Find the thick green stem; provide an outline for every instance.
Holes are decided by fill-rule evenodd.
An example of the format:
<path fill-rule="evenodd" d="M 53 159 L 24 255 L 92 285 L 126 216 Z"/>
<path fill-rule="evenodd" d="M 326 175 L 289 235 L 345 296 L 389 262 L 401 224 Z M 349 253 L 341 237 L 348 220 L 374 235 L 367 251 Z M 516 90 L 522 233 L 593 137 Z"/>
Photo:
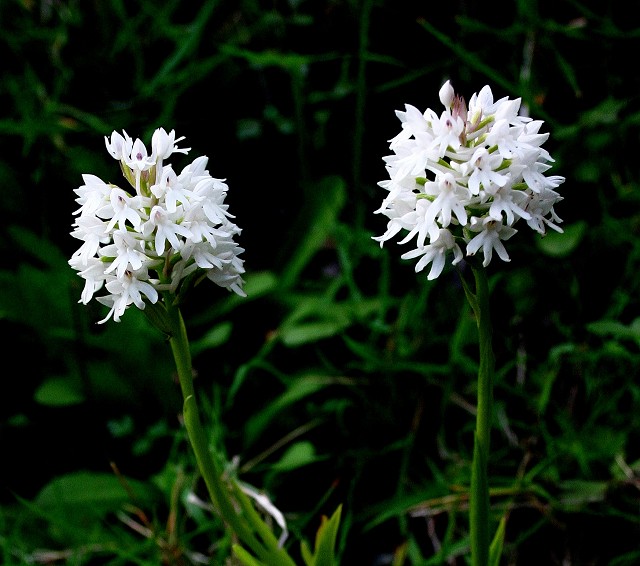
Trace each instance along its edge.
<path fill-rule="evenodd" d="M 185 325 L 179 308 L 166 301 L 168 320 L 170 324 L 170 343 L 175 362 L 184 401 L 183 413 L 186 430 L 200 470 L 213 504 L 218 511 L 228 529 L 264 563 L 271 565 L 296 566 L 283 548 L 278 547 L 276 538 L 253 509 L 247 496 L 243 493 L 234 480 L 230 478 L 225 482 L 223 476 L 223 463 L 211 452 L 205 431 L 201 421 L 194 388 L 190 348 Z"/>
<path fill-rule="evenodd" d="M 167 309 L 171 325 L 170 343 L 175 362 L 184 401 L 183 413 L 186 429 L 202 476 L 204 480 L 213 503 L 227 523 L 235 530 L 239 528 L 234 507 L 225 493 L 225 489 L 222 483 L 222 471 L 221 467 L 211 453 L 201 421 L 195 395 L 190 348 L 185 325 L 179 308 L 170 306 Z M 242 527 L 237 535 L 242 536 Z"/>
<path fill-rule="evenodd" d="M 490 535 L 489 526 L 490 504 L 487 466 L 490 450 L 490 438 L 492 418 L 493 384 L 495 361 L 492 345 L 492 328 L 490 314 L 489 287 L 485 268 L 472 266 L 475 282 L 475 294 L 473 294 L 465 283 L 465 292 L 475 315 L 478 330 L 479 346 L 479 363 L 477 389 L 477 408 L 471 482 L 470 507 L 470 526 L 472 566 L 487 566 L 489 559 Z"/>

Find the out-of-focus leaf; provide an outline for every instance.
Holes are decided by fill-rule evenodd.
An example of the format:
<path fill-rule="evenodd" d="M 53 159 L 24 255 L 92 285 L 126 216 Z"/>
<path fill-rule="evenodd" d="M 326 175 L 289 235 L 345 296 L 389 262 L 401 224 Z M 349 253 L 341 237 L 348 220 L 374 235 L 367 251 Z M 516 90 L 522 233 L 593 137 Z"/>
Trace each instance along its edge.
<path fill-rule="evenodd" d="M 280 281 L 280 286 L 286 289 L 293 285 L 304 268 L 315 254 L 324 244 L 327 238 L 332 232 L 346 200 L 346 184 L 342 178 L 332 176 L 324 179 L 316 185 L 310 193 L 315 199 L 306 209 L 311 211 L 311 217 L 300 218 L 302 238 L 283 271 Z"/>
<path fill-rule="evenodd" d="M 264 566 L 264 563 L 258 560 L 250 554 L 244 548 L 237 544 L 233 545 L 233 551 L 236 557 L 240 562 L 244 566 Z"/>
<path fill-rule="evenodd" d="M 544 237 L 537 240 L 537 244 L 540 250 L 547 255 L 554 257 L 565 257 L 574 251 L 580 243 L 587 231 L 587 224 L 583 220 L 563 227 L 564 232 L 560 233 L 550 230 Z"/>
<path fill-rule="evenodd" d="M 587 330 L 599 336 L 610 336 L 618 340 L 631 340 L 640 345 L 640 318 L 636 318 L 631 324 L 627 326 L 617 321 L 609 320 L 602 320 L 587 324 Z"/>
<path fill-rule="evenodd" d="M 62 377 L 53 377 L 46 380 L 39 386 L 34 395 L 35 400 L 42 405 L 53 406 L 66 406 L 78 404 L 84 402 L 84 396 L 70 380 Z"/>
<path fill-rule="evenodd" d="M 298 346 L 302 344 L 313 342 L 336 335 L 349 325 L 348 321 L 340 320 L 331 320 L 329 321 L 324 321 L 304 323 L 299 324 L 286 329 L 280 335 L 284 344 L 288 346 Z"/>
<path fill-rule="evenodd" d="M 246 275 L 243 289 L 246 293 L 246 297 L 242 297 L 234 293 L 230 293 L 226 299 L 215 305 L 210 308 L 206 308 L 199 314 L 195 314 L 189 318 L 188 324 L 193 325 L 206 324 L 210 324 L 212 320 L 217 320 L 220 316 L 229 312 L 240 306 L 270 293 L 278 287 L 278 279 L 274 273 L 270 271 L 256 272 Z"/>
<path fill-rule="evenodd" d="M 380 308 L 380 300 L 346 302 L 338 303 L 330 301 L 324 298 L 311 297 L 299 302 L 295 310 L 283 323 L 278 334 L 283 343 L 288 346 L 293 347 L 331 337 L 337 335 L 360 318 L 365 317 Z"/>
<path fill-rule="evenodd" d="M 227 342 L 231 335 L 232 328 L 233 326 L 231 322 L 226 321 L 211 328 L 204 336 L 197 340 L 192 341 L 191 346 L 192 354 L 196 355 L 202 351 L 205 350 L 218 347 Z"/>
<path fill-rule="evenodd" d="M 324 376 L 310 375 L 306 375 L 294 380 L 286 391 L 250 418 L 245 425 L 245 442 L 250 445 L 262 432 L 271 420 L 281 412 L 285 408 L 306 397 L 311 395 L 325 387 L 333 382 L 332 378 Z"/>
<path fill-rule="evenodd" d="M 564 139 L 583 135 L 587 131 L 592 131 L 596 128 L 603 125 L 609 125 L 618 122 L 620 112 L 628 105 L 628 101 L 611 98 L 607 98 L 600 102 L 593 108 L 583 113 L 580 117 L 579 121 L 564 127 L 558 127 L 554 132 L 555 139 Z"/>
<path fill-rule="evenodd" d="M 122 504 L 131 500 L 131 493 L 135 494 L 136 499 L 147 502 L 151 500 L 152 489 L 141 482 L 126 478 L 118 478 L 115 474 L 91 472 L 75 472 L 55 478 L 41 490 L 35 499 L 35 503 L 43 508 L 52 509 L 62 509 L 66 508 L 81 512 L 91 510 L 100 515 L 120 508 Z M 127 485 L 126 489 L 123 482 Z"/>
<path fill-rule="evenodd" d="M 252 65 L 258 67 L 268 67 L 273 66 L 287 69 L 294 72 L 303 69 L 311 61 L 309 56 L 296 53 L 284 53 L 271 50 L 263 51 L 253 51 L 246 49 L 242 49 L 230 44 L 225 44 L 221 46 L 221 50 L 224 54 L 244 59 Z"/>
<path fill-rule="evenodd" d="M 18 226 L 13 226 L 8 229 L 11 236 L 21 249 L 28 253 L 33 257 L 39 260 L 49 267 L 58 268 L 62 266 L 68 268 L 67 259 L 62 254 L 60 250 L 47 239 L 41 238 L 34 233 Z"/>
<path fill-rule="evenodd" d="M 51 525 L 50 534 L 62 544 L 71 545 L 110 540 L 112 533 L 101 525 L 108 514 L 120 511 L 126 503 L 142 506 L 149 505 L 155 498 L 156 491 L 151 487 L 141 482 L 123 477 L 119 478 L 112 474 L 85 472 L 81 471 L 54 478 L 39 492 L 32 505 L 34 510 L 48 519 Z"/>
<path fill-rule="evenodd" d="M 565 507 L 569 509 L 580 509 L 590 503 L 600 502 L 605 499 L 609 484 L 604 481 L 591 481 L 576 479 L 564 481 L 559 485 L 561 492 L 559 499 L 560 503 Z"/>
<path fill-rule="evenodd" d="M 314 445 L 308 441 L 301 441 L 293 444 L 286 450 L 280 460 L 273 464 L 271 468 L 279 472 L 290 471 L 307 465 L 317 461 L 322 458 L 317 455 Z"/>
<path fill-rule="evenodd" d="M 506 527 L 506 516 L 503 516 L 500 521 L 489 550 L 489 566 L 499 566 L 504 542 Z"/>

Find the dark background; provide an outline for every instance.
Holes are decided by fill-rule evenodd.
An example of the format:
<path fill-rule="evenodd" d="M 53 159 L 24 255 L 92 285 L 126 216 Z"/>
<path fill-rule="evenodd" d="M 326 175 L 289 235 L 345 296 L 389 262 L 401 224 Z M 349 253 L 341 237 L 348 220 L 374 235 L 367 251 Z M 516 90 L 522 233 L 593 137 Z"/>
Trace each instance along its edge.
<path fill-rule="evenodd" d="M 382 159 L 400 124 L 393 112 L 407 104 L 439 111 L 438 89 L 447 78 L 466 99 L 489 83 L 496 98 L 517 96 L 551 136 L 544 146 L 556 160 L 551 173 L 566 176 L 556 211 L 564 219 L 565 235 L 542 240 L 524 225 L 508 245 L 510 264 L 494 259 L 490 267 L 498 371 L 492 486 L 513 489 L 515 496 L 491 498 L 496 520 L 507 511 L 506 564 L 633 564 L 640 560 L 639 499 L 638 260 L 640 162 L 637 158 L 640 80 L 634 57 L 640 47 L 640 23 L 623 2 L 512 2 L 508 3 L 375 1 L 105 2 L 4 0 L 0 5 L 0 179 L 2 186 L 0 237 L 0 308 L 5 390 L 0 397 L 0 479 L 5 555 L 16 559 L 35 548 L 73 548 L 77 542 L 54 532 L 55 519 L 38 516 L 47 529 L 28 529 L 29 505 L 54 478 L 77 471 L 108 472 L 113 461 L 126 476 L 149 483 L 173 465 L 194 471 L 179 423 L 180 400 L 168 347 L 132 308 L 119 324 L 95 325 L 104 315 L 100 304 L 78 305 L 82 282 L 65 263 L 80 243 L 70 237 L 75 189 L 86 172 L 118 184 L 120 172 L 105 150 L 103 136 L 122 129 L 148 143 L 155 128 L 175 129 L 192 152 L 172 157 L 177 169 L 205 153 L 212 176 L 228 180 L 230 209 L 241 229 L 249 297 L 242 302 L 211 286 L 197 287 L 183 311 L 194 346 L 196 385 L 220 417 L 217 433 L 228 454 L 249 463 L 295 430 L 297 435 L 244 471 L 244 479 L 267 490 L 290 519 L 293 533 L 312 540 L 320 515 L 346 505 L 339 547 L 346 564 L 385 564 L 406 550 L 408 563 L 463 563 L 466 528 L 463 499 L 457 511 L 438 499 L 465 490 L 471 456 L 476 348 L 475 331 L 456 272 L 449 269 L 433 283 L 398 257 L 404 250 L 391 241 L 382 251 L 370 237 L 385 232 L 385 218 L 373 214 L 384 196 L 377 183 L 387 177 Z M 301 440 L 313 453 L 283 465 L 283 451 Z M 427 519 L 410 514 L 421 503 L 433 511 Z M 185 545 L 202 546 L 188 535 L 194 526 L 184 521 Z"/>

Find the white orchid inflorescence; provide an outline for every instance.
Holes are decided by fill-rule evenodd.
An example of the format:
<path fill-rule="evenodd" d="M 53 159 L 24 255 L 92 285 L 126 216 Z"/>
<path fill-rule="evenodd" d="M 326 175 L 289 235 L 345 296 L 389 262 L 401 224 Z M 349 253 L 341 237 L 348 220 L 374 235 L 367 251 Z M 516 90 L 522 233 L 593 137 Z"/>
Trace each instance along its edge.
<path fill-rule="evenodd" d="M 403 259 L 420 258 L 415 267 L 416 273 L 431 264 L 428 279 L 436 279 L 442 272 L 448 255 L 453 255 L 452 264 L 457 264 L 465 256 L 474 256 L 481 248 L 485 267 L 490 263 L 494 250 L 503 261 L 510 261 L 503 243 L 518 231 L 512 226 L 521 218 L 534 230 L 544 235 L 547 226 L 559 232 L 561 220 L 552 207 L 563 198 L 554 190 L 566 179 L 560 176 L 545 176 L 553 159 L 541 146 L 550 135 L 538 133 L 544 121 L 518 115 L 522 99 L 503 98 L 495 102 L 490 87 L 486 86 L 472 96 L 467 107 L 464 99 L 456 94 L 448 80 L 440 89 L 439 96 L 445 110 L 439 115 L 429 108 L 423 113 L 413 106 L 406 105 L 406 111 L 395 111 L 402 124 L 402 131 L 389 142 L 394 154 L 384 158 L 390 179 L 378 184 L 389 192 L 376 212 L 389 217 L 386 233 L 374 239 L 382 245 L 403 230 L 409 231 L 399 243 L 404 244 L 416 238 L 416 247 L 402 255 Z"/>
<path fill-rule="evenodd" d="M 224 202 L 228 188 L 224 180 L 212 178 L 206 168 L 208 160 L 206 156 L 198 157 L 178 173 L 165 161 L 174 153 L 188 154 L 189 149 L 178 148 L 175 133 L 159 128 L 152 135 L 150 156 L 142 141 L 114 131 L 105 141 L 108 152 L 120 163 L 120 168 L 129 185 L 126 190 L 90 174 L 82 175 L 84 184 L 75 190 L 80 208 L 73 213 L 77 216 L 71 235 L 84 242 L 68 262 L 86 282 L 79 302 L 87 304 L 103 286 L 108 293 L 96 298 L 111 309 L 101 323 L 112 317 L 117 322 L 131 303 L 143 310 L 147 304 L 157 304 L 160 294 L 166 292 L 176 295 L 189 285 L 206 277 L 218 285 L 243 296 L 243 260 L 238 257 L 244 250 L 234 242 L 234 236 L 242 231 L 233 223 Z"/>

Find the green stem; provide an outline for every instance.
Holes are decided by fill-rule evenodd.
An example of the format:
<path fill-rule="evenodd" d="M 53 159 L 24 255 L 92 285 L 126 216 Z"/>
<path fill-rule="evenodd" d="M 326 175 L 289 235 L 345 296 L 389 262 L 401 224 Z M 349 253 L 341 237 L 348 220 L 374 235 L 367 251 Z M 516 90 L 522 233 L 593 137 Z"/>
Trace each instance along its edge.
<path fill-rule="evenodd" d="M 492 345 L 492 328 L 490 314 L 489 288 L 485 268 L 472 266 L 475 282 L 475 294 L 472 293 L 463 278 L 463 284 L 467 298 L 474 312 L 478 329 L 479 347 L 479 363 L 477 389 L 477 407 L 471 482 L 470 505 L 470 526 L 472 566 L 487 566 L 489 559 L 490 536 L 489 527 L 490 504 L 487 466 L 490 450 L 490 438 L 492 418 L 493 384 L 495 361 Z"/>
<path fill-rule="evenodd" d="M 213 504 L 220 514 L 227 528 L 262 561 L 266 564 L 296 566 L 284 549 L 278 547 L 276 538 L 257 514 L 248 512 L 251 503 L 232 478 L 228 478 L 226 484 L 223 478 L 223 465 L 210 449 L 206 434 L 201 421 L 194 388 L 190 348 L 185 325 L 179 308 L 165 300 L 171 330 L 169 340 L 174 358 L 184 401 L 183 413 L 186 430 L 200 470 Z"/>

